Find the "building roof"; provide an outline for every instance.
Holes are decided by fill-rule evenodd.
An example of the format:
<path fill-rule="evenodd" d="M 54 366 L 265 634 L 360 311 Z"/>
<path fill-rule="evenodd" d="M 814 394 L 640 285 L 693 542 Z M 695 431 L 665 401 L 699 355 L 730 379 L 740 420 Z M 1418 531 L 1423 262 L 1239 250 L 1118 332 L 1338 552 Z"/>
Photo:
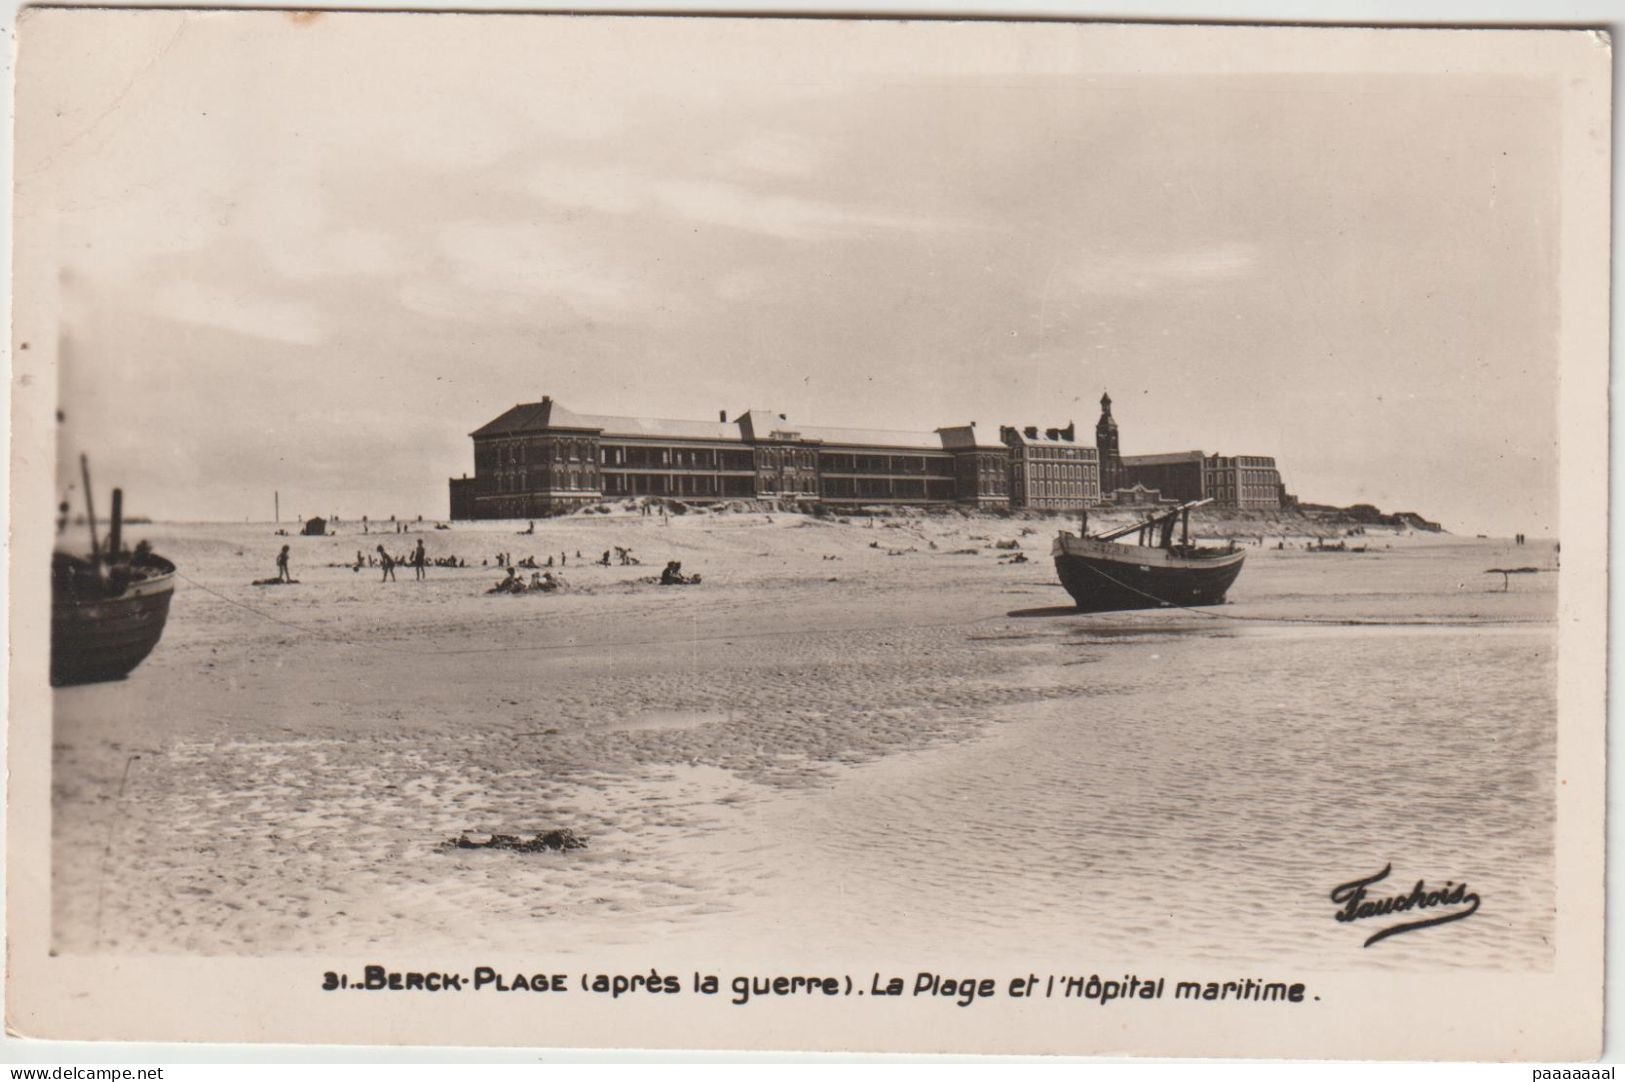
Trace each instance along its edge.
<path fill-rule="evenodd" d="M 617 416 L 577 415 L 593 423 L 594 427 L 601 428 L 606 435 L 663 438 L 669 437 L 678 438 L 739 441 L 741 437 L 740 428 L 736 422 L 660 419 Z"/>
<path fill-rule="evenodd" d="M 539 403 L 517 404 L 502 414 L 473 431 L 470 435 L 474 437 L 500 435 L 534 430 L 548 427 L 552 401 L 545 399 Z"/>
<path fill-rule="evenodd" d="M 739 426 L 734 422 L 660 419 L 604 415 L 577 414 L 547 397 L 540 402 L 516 405 L 470 434 L 475 437 L 519 434 L 554 429 L 601 431 L 610 435 L 721 440 L 741 440 Z"/>
<path fill-rule="evenodd" d="M 936 432 L 940 440 L 940 447 L 950 450 L 959 450 L 982 449 L 1003 451 L 1007 450 L 1004 444 L 995 439 L 984 437 L 973 424 L 938 428 Z"/>
<path fill-rule="evenodd" d="M 1037 437 L 1030 437 L 1020 429 L 1012 429 L 1009 437 L 1022 445 L 1029 446 L 1060 447 L 1069 447 L 1092 452 L 1097 449 L 1091 445 L 1081 444 L 1074 440 L 1068 440 L 1061 438 L 1050 439 L 1047 435 L 1042 434 Z"/>
<path fill-rule="evenodd" d="M 660 418 L 624 418 L 607 414 L 575 413 L 550 398 L 514 406 L 469 435 L 512 435 L 566 429 L 649 439 L 724 440 L 741 444 L 750 440 L 772 439 L 781 432 L 792 439 L 853 447 L 883 447 L 914 452 L 941 452 L 945 450 L 1004 450 L 1004 443 L 966 423 L 932 432 L 917 432 L 906 429 L 853 429 L 795 424 L 771 409 L 747 409 L 732 421 L 676 421 Z M 1066 440 L 1037 440 L 1043 444 L 1078 446 Z"/>
<path fill-rule="evenodd" d="M 1124 466 L 1145 466 L 1168 465 L 1202 461 L 1205 457 L 1202 451 L 1195 450 L 1191 451 L 1143 455 L 1124 455 L 1121 459 Z"/>
<path fill-rule="evenodd" d="M 944 451 L 943 441 L 939 433 L 901 430 L 800 426 L 798 430 L 803 439 L 818 440 L 831 444 L 886 447 L 913 450 Z"/>

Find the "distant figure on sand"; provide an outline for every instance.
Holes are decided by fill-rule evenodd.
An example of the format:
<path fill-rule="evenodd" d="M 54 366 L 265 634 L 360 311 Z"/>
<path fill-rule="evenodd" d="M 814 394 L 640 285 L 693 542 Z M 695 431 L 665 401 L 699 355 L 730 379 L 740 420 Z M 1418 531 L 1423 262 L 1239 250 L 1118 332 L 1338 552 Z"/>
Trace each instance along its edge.
<path fill-rule="evenodd" d="M 278 580 L 282 582 L 291 582 L 291 576 L 289 572 L 289 545 L 283 545 L 276 559 L 276 564 L 278 571 Z"/>
<path fill-rule="evenodd" d="M 420 538 L 412 555 L 412 560 L 416 580 L 424 580 L 426 576 L 426 565 L 427 561 L 426 552 L 423 540 Z"/>
<path fill-rule="evenodd" d="M 394 568 L 396 560 L 379 544 L 377 548 L 380 566 L 384 569 L 380 582 L 395 580 Z"/>
<path fill-rule="evenodd" d="M 358 550 L 356 556 L 356 562 L 352 570 L 356 572 L 365 567 L 367 562 L 362 551 Z"/>

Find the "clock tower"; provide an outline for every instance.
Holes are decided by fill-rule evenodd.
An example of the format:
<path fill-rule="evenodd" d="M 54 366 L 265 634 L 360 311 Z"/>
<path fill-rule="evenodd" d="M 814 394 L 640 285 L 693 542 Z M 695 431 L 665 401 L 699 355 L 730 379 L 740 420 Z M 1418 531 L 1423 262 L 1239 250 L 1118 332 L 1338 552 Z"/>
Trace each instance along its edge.
<path fill-rule="evenodd" d="M 1122 470 L 1118 426 L 1111 412 L 1111 401 L 1109 393 L 1103 393 L 1101 400 L 1102 412 L 1095 431 L 1101 474 L 1100 483 L 1102 496 L 1106 496 L 1122 487 Z"/>

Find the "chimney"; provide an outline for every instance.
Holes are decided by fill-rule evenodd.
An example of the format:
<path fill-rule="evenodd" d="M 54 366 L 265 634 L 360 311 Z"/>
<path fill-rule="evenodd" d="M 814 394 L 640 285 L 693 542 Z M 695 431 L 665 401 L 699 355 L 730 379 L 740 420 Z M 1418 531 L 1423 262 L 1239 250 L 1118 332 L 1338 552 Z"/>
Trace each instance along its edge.
<path fill-rule="evenodd" d="M 719 423 L 727 423 L 727 411 L 724 409 L 719 411 Z"/>
<path fill-rule="evenodd" d="M 1075 442 L 1075 422 L 1069 421 L 1068 425 L 1061 431 L 1061 435 L 1067 442 Z"/>
<path fill-rule="evenodd" d="M 1046 429 L 1046 438 L 1050 440 L 1054 441 L 1059 439 L 1059 430 L 1053 427 Z"/>
<path fill-rule="evenodd" d="M 1028 426 L 1023 429 L 1025 436 L 1029 439 L 1037 439 L 1037 426 Z"/>

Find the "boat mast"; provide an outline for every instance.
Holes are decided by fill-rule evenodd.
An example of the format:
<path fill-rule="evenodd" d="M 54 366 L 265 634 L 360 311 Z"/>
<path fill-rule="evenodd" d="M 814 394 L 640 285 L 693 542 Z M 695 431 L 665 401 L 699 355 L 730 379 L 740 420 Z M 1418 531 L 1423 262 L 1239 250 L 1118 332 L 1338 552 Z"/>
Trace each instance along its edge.
<path fill-rule="evenodd" d="M 122 492 L 121 488 L 114 488 L 112 492 L 112 516 L 109 543 L 109 559 L 113 561 L 118 560 L 122 551 Z"/>
<path fill-rule="evenodd" d="M 87 455 L 81 453 L 81 467 L 87 510 L 87 517 L 91 538 L 92 565 L 99 583 L 105 584 L 105 569 L 101 558 L 89 471 Z"/>
<path fill-rule="evenodd" d="M 93 562 L 100 568 L 100 550 L 90 477 L 88 469 L 88 459 L 85 454 L 81 454 L 81 465 L 85 499 L 87 507 L 87 517 L 91 538 L 91 547 Z"/>
<path fill-rule="evenodd" d="M 1183 504 L 1166 512 L 1154 515 L 1134 524 L 1105 531 L 1093 540 L 1110 541 L 1127 536 L 1138 531 L 1140 535 L 1140 544 L 1145 545 L 1159 525 L 1166 525 L 1170 541 L 1173 520 L 1178 518 L 1182 514 L 1188 515 L 1189 510 L 1211 503 L 1213 499 L 1209 498 Z"/>

